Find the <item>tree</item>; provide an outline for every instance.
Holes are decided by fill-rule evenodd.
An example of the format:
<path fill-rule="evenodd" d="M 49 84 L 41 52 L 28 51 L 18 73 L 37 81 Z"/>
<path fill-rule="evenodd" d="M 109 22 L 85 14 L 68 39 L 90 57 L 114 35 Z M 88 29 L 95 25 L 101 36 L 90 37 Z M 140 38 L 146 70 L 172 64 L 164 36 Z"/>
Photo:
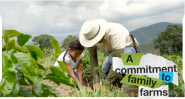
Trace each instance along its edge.
<path fill-rule="evenodd" d="M 46 49 L 51 49 L 52 47 L 51 48 L 51 43 L 53 36 L 45 34 L 41 34 L 43 35 L 35 36 L 34 39 L 31 40 L 34 42 L 34 45 L 39 45 L 39 47 L 41 50 Z"/>
<path fill-rule="evenodd" d="M 161 32 L 161 33 L 158 34 L 158 38 L 154 39 L 155 48 L 158 48 L 160 50 L 160 54 L 162 55 L 164 54 L 173 55 L 177 55 L 182 56 L 182 26 L 178 25 L 169 25 L 166 29 L 166 30 Z"/>
<path fill-rule="evenodd" d="M 71 41 L 72 42 L 74 40 L 80 39 L 78 37 L 70 35 L 67 36 L 69 37 L 67 37 L 63 40 L 61 48 L 67 49 L 67 48 Z"/>

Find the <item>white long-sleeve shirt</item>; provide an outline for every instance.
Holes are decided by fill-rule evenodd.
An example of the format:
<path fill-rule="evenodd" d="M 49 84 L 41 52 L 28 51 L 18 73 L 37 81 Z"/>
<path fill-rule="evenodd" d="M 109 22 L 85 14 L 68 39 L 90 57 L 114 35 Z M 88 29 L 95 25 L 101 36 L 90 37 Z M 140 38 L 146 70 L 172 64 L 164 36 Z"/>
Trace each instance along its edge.
<path fill-rule="evenodd" d="M 120 49 L 124 48 L 128 46 L 131 46 L 132 42 L 133 42 L 130 36 L 128 35 L 130 34 L 126 28 L 120 24 L 116 23 L 112 23 L 108 22 L 107 24 L 108 24 L 104 39 L 102 43 L 100 44 L 96 44 L 100 46 L 100 50 L 108 56 L 109 54 L 110 53 L 116 49 Z M 137 45 L 139 45 L 136 39 L 134 38 Z"/>

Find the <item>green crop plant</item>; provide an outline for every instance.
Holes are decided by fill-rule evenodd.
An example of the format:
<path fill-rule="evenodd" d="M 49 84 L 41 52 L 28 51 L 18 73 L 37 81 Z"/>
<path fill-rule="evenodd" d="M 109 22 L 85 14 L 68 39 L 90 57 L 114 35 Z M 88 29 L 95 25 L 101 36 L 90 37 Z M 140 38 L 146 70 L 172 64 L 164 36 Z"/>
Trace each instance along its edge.
<path fill-rule="evenodd" d="M 72 96 L 71 94 L 71 97 L 129 97 L 128 93 L 126 93 L 126 92 L 123 88 L 121 89 L 117 87 L 112 86 L 112 85 L 108 87 L 109 86 L 105 86 L 105 87 L 107 91 L 108 92 L 105 92 L 101 89 L 103 89 L 102 82 L 102 81 L 100 82 L 101 88 L 99 88 L 95 90 L 95 89 L 91 92 L 88 90 L 85 91 L 83 87 L 81 86 L 79 82 L 78 83 L 79 91 L 76 87 L 75 92 Z"/>
<path fill-rule="evenodd" d="M 2 37 L 5 43 L 5 44 L 2 48 L 2 78 L 0 84 L 0 96 L 3 97 L 15 97 L 19 96 L 30 97 L 46 97 L 51 96 L 60 97 L 60 95 L 56 89 L 50 86 L 47 86 L 43 84 L 43 80 L 45 79 L 50 80 L 54 82 L 58 85 L 62 83 L 72 87 L 76 86 L 73 82 L 69 75 L 66 71 L 64 63 L 60 62 L 60 67 L 50 66 L 51 73 L 47 75 L 43 75 L 40 70 L 45 70 L 44 66 L 38 63 L 38 59 L 43 59 L 43 54 L 41 50 L 37 46 L 33 45 L 27 45 L 28 40 L 31 38 L 31 35 L 21 33 L 15 30 L 7 30 L 3 29 L 2 33 Z M 60 53 L 58 41 L 56 41 L 54 37 L 51 44 L 52 48 L 53 46 L 54 54 L 54 58 L 58 57 Z M 27 88 L 26 86 L 31 86 L 31 88 Z M 10 41 L 10 38 L 14 38 L 12 39 Z M 17 38 L 17 41 L 14 39 Z"/>
<path fill-rule="evenodd" d="M 183 61 L 181 57 L 179 56 L 173 55 L 169 56 L 165 54 L 164 56 L 163 54 L 163 57 L 174 62 L 178 67 L 178 83 L 179 81 L 178 85 L 179 86 L 177 86 L 172 83 L 165 84 L 169 86 L 169 96 L 172 97 L 178 97 L 178 96 L 182 97 L 183 96 L 184 98 L 185 92 L 185 86 L 184 81 L 182 77 L 183 63 Z"/>
<path fill-rule="evenodd" d="M 89 57 L 90 59 L 89 52 L 90 51 L 86 50 L 84 51 L 83 52 L 84 56 L 82 61 L 83 67 L 83 80 L 84 78 L 85 82 L 89 83 L 87 82 L 91 82 L 92 78 L 91 69 L 90 61 Z M 97 54 L 98 58 L 97 56 L 99 62 L 99 66 L 94 69 L 97 70 L 100 74 L 100 75 L 104 75 L 104 72 L 103 74 L 101 67 L 102 69 L 102 65 L 104 61 L 106 56 L 104 55 L 106 54 L 102 53 L 99 49 L 97 52 L 98 56 Z M 102 77 L 104 76 L 100 76 Z"/>
<path fill-rule="evenodd" d="M 90 82 L 92 77 L 91 70 L 90 61 L 89 57 L 89 53 L 86 49 L 85 51 L 83 51 L 84 56 L 82 60 L 83 70 L 83 78 L 86 84 Z"/>

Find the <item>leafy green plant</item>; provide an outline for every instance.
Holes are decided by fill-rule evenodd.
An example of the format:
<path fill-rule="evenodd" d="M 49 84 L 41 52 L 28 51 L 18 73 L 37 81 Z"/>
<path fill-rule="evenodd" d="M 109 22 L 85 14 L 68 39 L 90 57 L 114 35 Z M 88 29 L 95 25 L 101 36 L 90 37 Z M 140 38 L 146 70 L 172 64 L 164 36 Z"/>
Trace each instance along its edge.
<path fill-rule="evenodd" d="M 44 49 L 42 50 L 44 57 L 47 57 L 53 54 L 52 50 L 48 49 Z"/>
<path fill-rule="evenodd" d="M 83 78 L 86 82 L 90 82 L 90 81 L 92 77 L 91 72 L 90 61 L 89 56 L 89 52 L 87 50 L 83 52 L 84 54 L 83 61 L 82 59 L 83 69 Z"/>
<path fill-rule="evenodd" d="M 69 86 L 74 87 L 76 86 L 74 83 L 73 79 L 71 78 L 67 71 L 67 69 L 65 63 L 61 62 L 63 61 L 58 61 L 58 62 L 60 66 L 61 67 L 51 66 L 50 67 L 51 73 L 45 76 L 47 77 L 43 78 L 46 79 L 50 80 L 54 82 L 58 85 L 60 85 L 62 83 Z M 54 53 L 54 57 L 56 60 L 59 56 L 61 52 L 60 47 L 58 42 L 54 37 L 51 42 L 51 46 L 53 47 Z"/>
<path fill-rule="evenodd" d="M 177 86 L 172 83 L 169 83 L 165 85 L 169 85 L 169 96 L 174 97 L 180 96 L 184 96 L 185 90 L 185 86 L 184 81 L 182 77 L 183 63 L 182 58 L 179 56 L 173 55 L 169 56 L 165 54 L 164 56 L 163 54 L 163 57 L 174 62 L 176 65 L 177 63 L 178 69 L 178 77 L 179 75 L 178 80 L 179 83 L 178 84 L 178 86 Z"/>
<path fill-rule="evenodd" d="M 79 82 L 78 81 L 79 91 L 76 87 L 75 92 L 73 95 L 70 96 L 75 97 L 129 97 L 129 94 L 127 93 L 126 92 L 123 88 L 121 89 L 117 88 L 119 87 L 109 86 L 105 86 L 105 87 L 107 91 L 108 92 L 105 92 L 101 89 L 103 89 L 102 84 L 102 82 L 100 82 L 101 88 L 99 88 L 95 90 L 94 90 L 91 92 L 90 93 L 88 89 L 85 93 L 85 91 L 82 86 L 81 86 Z"/>
<path fill-rule="evenodd" d="M 47 75 L 46 76 L 41 74 L 41 70 L 45 70 L 44 66 L 38 63 L 38 60 L 43 58 L 43 54 L 41 50 L 37 46 L 33 45 L 27 45 L 28 40 L 32 37 L 30 35 L 21 33 L 15 30 L 5 30 L 3 29 L 2 33 L 2 37 L 5 42 L 5 44 L 2 48 L 2 78 L 0 84 L 0 96 L 3 97 L 7 96 L 8 97 L 15 97 L 19 96 L 32 97 L 38 96 L 36 97 L 60 96 L 60 95 L 56 89 L 50 86 L 47 86 L 43 84 L 43 79 L 47 79 L 50 77 L 54 77 L 58 79 L 50 79 L 58 84 L 63 83 L 70 86 L 74 87 L 74 83 L 73 82 L 70 78 L 68 74 L 58 67 L 51 66 L 50 69 L 52 72 L 51 74 Z M 57 45 L 58 43 L 59 42 L 54 39 L 51 45 L 54 49 L 54 56 L 56 57 L 58 56 L 60 52 L 58 49 L 59 45 Z M 28 88 L 25 86 L 30 86 L 33 88 Z M 17 42 L 15 41 L 15 37 L 17 37 Z M 12 38 L 13 36 L 14 38 L 10 40 L 8 38 Z M 59 79 L 59 74 L 60 76 L 63 75 Z"/>
<path fill-rule="evenodd" d="M 87 80 L 86 81 L 86 82 L 90 82 L 92 79 L 91 80 L 92 76 L 91 71 L 90 61 L 89 56 L 90 58 L 89 53 L 89 52 L 90 51 L 86 50 L 82 53 L 84 53 L 84 57 L 82 61 L 83 67 L 83 79 Z M 101 75 L 103 75 L 105 74 L 103 73 L 101 68 L 104 60 L 105 60 L 106 57 L 104 53 L 102 53 L 99 49 L 97 52 L 98 56 L 99 66 L 95 68 Z M 104 76 L 100 76 L 102 77 Z"/>
<path fill-rule="evenodd" d="M 102 69 L 102 66 L 98 66 L 100 67 L 93 68 L 97 71 L 99 72 L 97 73 L 99 73 L 102 80 L 105 78 L 105 72 L 101 71 L 104 70 L 107 71 L 109 69 L 105 69 L 107 68 Z"/>
<path fill-rule="evenodd" d="M 37 47 L 34 45 L 26 45 L 26 44 L 31 37 L 30 35 L 24 34 L 14 30 L 7 30 L 7 31 L 3 29 L 3 38 L 5 42 L 5 45 L 3 46 L 2 59 L 3 70 L 2 73 L 3 74 L 2 79 L 0 83 L 0 90 L 1 96 L 12 96 L 14 97 L 19 95 L 26 96 L 43 96 L 43 92 L 42 92 L 44 89 L 41 88 L 44 87 L 44 86 L 42 82 L 42 74 L 41 76 L 40 71 L 41 67 L 43 69 L 45 68 L 41 65 L 37 63 L 38 58 L 43 58 L 43 54 L 41 50 Z M 33 87 L 32 91 L 29 89 L 25 87 L 22 87 L 22 85 L 30 85 Z M 15 42 L 15 39 L 9 40 L 9 37 L 17 37 L 17 42 Z M 37 90 L 42 90 L 42 91 L 38 92 Z M 35 86 L 40 86 L 36 88 L 35 87 Z"/>
<path fill-rule="evenodd" d="M 103 66 L 102 65 L 104 61 L 107 56 L 102 52 L 99 50 L 97 50 L 98 60 L 99 62 L 99 66 Z"/>

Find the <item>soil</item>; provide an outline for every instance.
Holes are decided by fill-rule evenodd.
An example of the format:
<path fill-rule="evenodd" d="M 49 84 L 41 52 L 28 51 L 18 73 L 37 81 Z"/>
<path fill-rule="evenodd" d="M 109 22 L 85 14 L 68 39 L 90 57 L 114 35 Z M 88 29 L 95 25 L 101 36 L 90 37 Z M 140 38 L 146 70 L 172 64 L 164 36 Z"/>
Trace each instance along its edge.
<path fill-rule="evenodd" d="M 60 94 L 62 97 L 69 97 L 69 95 L 74 93 L 76 91 L 71 87 L 66 85 L 62 86 L 63 85 L 59 86 L 53 82 L 52 82 L 48 80 L 43 80 L 43 84 L 45 85 L 54 87 Z"/>

